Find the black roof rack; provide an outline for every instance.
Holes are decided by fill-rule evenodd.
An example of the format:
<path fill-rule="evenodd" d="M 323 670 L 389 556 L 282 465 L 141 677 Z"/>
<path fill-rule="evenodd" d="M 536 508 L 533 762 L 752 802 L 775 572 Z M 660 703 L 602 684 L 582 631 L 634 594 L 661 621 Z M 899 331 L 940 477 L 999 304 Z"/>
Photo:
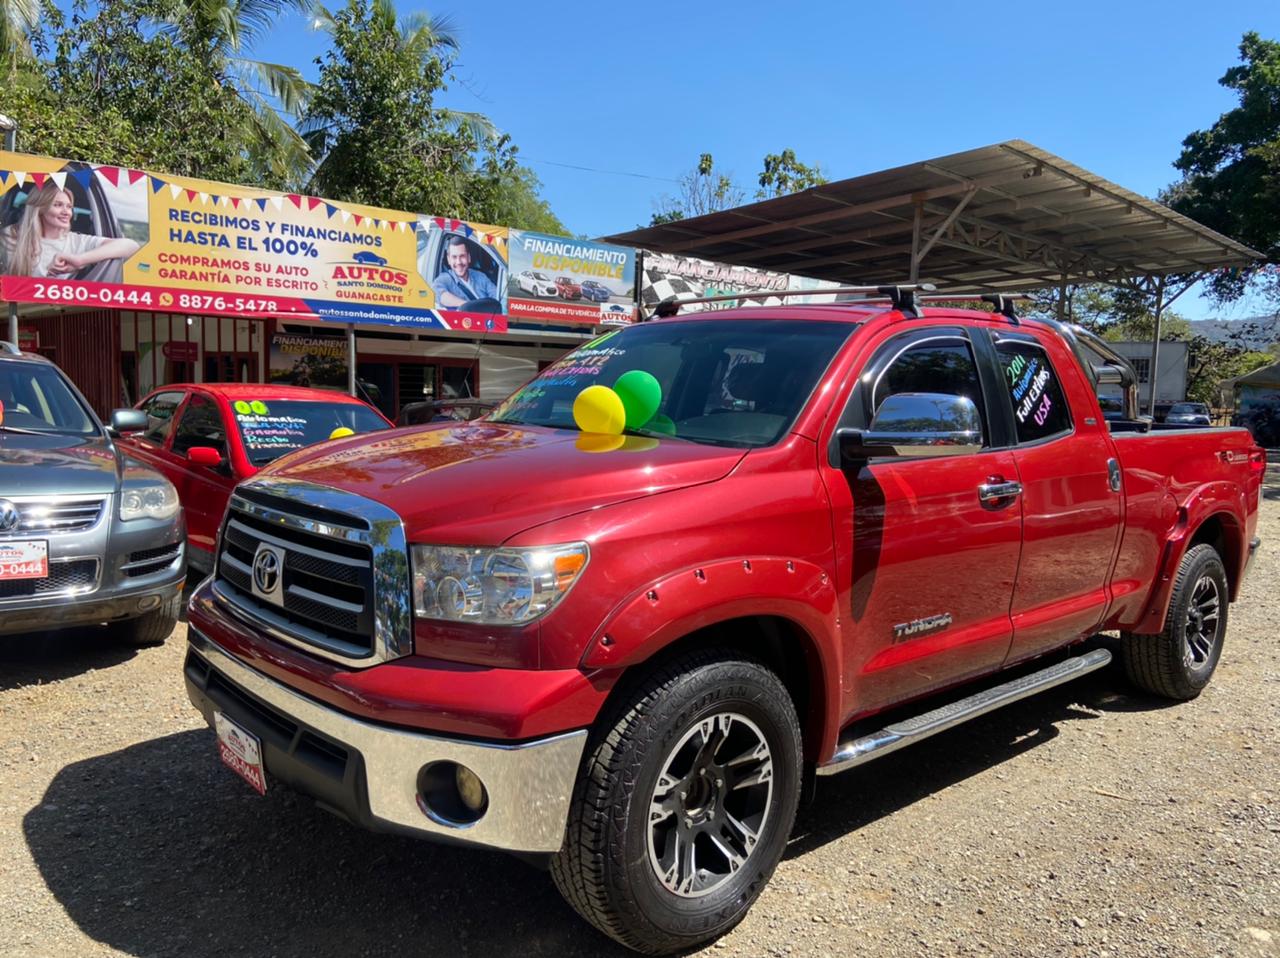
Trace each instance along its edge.
<path fill-rule="evenodd" d="M 850 286 L 808 289 L 765 291 L 748 291 L 687 298 L 670 297 L 655 304 L 652 316 L 658 318 L 665 318 L 677 315 L 682 306 L 703 303 L 815 295 L 859 295 L 860 299 L 820 305 L 857 305 L 878 300 L 889 300 L 895 309 L 915 318 L 920 318 L 917 291 L 931 293 L 937 288 L 932 283 L 870 286 Z"/>

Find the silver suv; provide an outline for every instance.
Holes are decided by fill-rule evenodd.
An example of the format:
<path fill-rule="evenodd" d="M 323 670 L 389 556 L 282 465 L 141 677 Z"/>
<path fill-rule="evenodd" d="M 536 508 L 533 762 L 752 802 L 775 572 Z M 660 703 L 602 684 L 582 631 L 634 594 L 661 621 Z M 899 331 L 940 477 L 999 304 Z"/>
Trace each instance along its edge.
<path fill-rule="evenodd" d="M 118 639 L 133 645 L 161 644 L 172 632 L 180 611 L 185 572 L 185 531 L 183 515 L 174 486 L 152 469 L 125 457 L 112 440 L 113 432 L 146 427 L 144 413 L 119 409 L 112 416 L 112 430 L 105 429 L 78 391 L 54 364 L 40 356 L 20 352 L 12 343 L 0 342 L 0 635 L 104 623 Z"/>

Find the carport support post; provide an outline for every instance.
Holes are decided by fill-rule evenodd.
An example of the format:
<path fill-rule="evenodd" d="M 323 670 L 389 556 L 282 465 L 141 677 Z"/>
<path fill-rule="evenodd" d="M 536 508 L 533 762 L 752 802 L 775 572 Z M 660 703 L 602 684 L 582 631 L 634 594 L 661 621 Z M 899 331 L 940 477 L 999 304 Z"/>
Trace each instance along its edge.
<path fill-rule="evenodd" d="M 356 359 L 357 353 L 355 327 L 353 323 L 347 323 L 347 330 L 348 392 L 353 397 L 357 397 L 357 382 Z"/>
<path fill-rule="evenodd" d="M 917 198 L 914 208 L 911 257 L 908 282 L 913 283 L 918 281 L 921 256 L 920 250 L 923 212 L 923 200 Z"/>
<path fill-rule="evenodd" d="M 19 343 L 19 327 L 18 308 L 17 304 L 12 302 L 8 304 L 8 339 L 16 346 L 20 348 Z"/>
<path fill-rule="evenodd" d="M 1158 363 L 1161 328 L 1161 317 L 1164 306 L 1164 297 L 1166 277 L 1161 276 L 1156 279 L 1155 290 L 1154 328 L 1149 374 L 1150 395 L 1147 413 L 1154 419 L 1154 410 L 1158 380 Z"/>

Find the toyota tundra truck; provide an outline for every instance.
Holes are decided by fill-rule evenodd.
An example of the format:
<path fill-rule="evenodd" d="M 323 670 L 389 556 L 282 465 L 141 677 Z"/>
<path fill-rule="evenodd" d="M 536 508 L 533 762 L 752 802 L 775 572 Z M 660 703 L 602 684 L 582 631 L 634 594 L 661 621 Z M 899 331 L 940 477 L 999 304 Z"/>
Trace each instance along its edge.
<path fill-rule="evenodd" d="M 1129 679 L 1145 692 L 1185 701 L 1205 688 L 1222 654 L 1229 612 L 1253 552 L 1264 455 L 1242 428 L 1162 429 L 1137 416 L 1133 371 L 1101 341 L 1062 323 L 1022 318 L 999 296 L 990 309 L 926 307 L 909 287 L 867 292 L 888 302 L 741 308 L 671 315 L 606 334 L 549 367 L 484 419 L 352 438 L 289 456 L 236 489 L 221 527 L 215 571 L 190 601 L 185 678 L 191 700 L 215 729 L 222 758 L 259 790 L 287 785 L 360 827 L 498 849 L 545 862 L 568 903 L 599 930 L 641 953 L 670 954 L 710 940 L 738 923 L 771 876 L 812 778 L 855 767 L 995 708 L 1103 667 L 1116 649 Z M 580 432 L 574 410 L 578 397 L 638 369 L 657 381 L 657 409 L 627 409 L 622 432 Z M 1123 391 L 1128 416 L 1107 422 L 1095 396 L 1103 385 Z M 1120 634 L 1115 642 L 1085 642 L 1103 630 Z"/>

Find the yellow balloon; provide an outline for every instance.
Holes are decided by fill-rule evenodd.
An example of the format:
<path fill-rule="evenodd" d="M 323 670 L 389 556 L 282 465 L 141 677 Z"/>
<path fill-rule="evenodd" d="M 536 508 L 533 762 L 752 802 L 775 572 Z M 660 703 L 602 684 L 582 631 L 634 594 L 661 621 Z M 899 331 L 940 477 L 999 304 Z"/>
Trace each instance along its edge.
<path fill-rule="evenodd" d="M 337 439 L 347 437 L 355 434 L 353 429 L 346 427 L 336 427 L 329 435 L 328 439 Z"/>
<path fill-rule="evenodd" d="M 625 425 L 626 413 L 622 400 L 614 390 L 606 386 L 594 385 L 581 391 L 574 400 L 573 411 L 574 421 L 583 432 L 617 435 L 621 434 Z"/>
<path fill-rule="evenodd" d="M 623 446 L 627 438 L 620 435 L 609 435 L 597 433 L 584 433 L 577 437 L 575 444 L 578 450 L 589 453 L 601 453 L 615 451 Z"/>

